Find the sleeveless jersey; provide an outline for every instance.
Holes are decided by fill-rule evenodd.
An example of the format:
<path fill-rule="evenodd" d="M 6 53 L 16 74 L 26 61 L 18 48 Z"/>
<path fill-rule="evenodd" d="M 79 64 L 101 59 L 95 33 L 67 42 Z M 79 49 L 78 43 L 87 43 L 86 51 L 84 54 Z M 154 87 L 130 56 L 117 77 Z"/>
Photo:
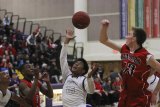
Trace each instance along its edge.
<path fill-rule="evenodd" d="M 147 80 L 150 74 L 151 67 L 148 64 L 147 66 L 146 58 L 147 60 L 147 55 L 151 54 L 144 48 L 140 48 L 133 53 L 131 53 L 127 45 L 123 45 L 121 51 L 122 67 L 121 75 L 123 80 L 124 89 L 127 89 L 127 91 L 133 93 L 133 94 L 137 94 L 137 92 L 141 93 L 141 94 L 145 91 L 146 91 L 147 88 L 149 84 L 148 84 Z"/>
<path fill-rule="evenodd" d="M 85 105 L 85 106 L 86 107 L 85 103 L 86 105 L 86 99 L 85 99 L 87 95 L 87 93 L 84 88 L 84 83 L 83 83 L 86 77 L 82 76 L 76 77 L 72 77 L 72 75 L 69 75 L 66 80 L 63 87 L 62 94 L 63 107 L 84 107 L 84 106 L 79 106 L 81 105 Z"/>
<path fill-rule="evenodd" d="M 42 84 L 38 83 L 37 89 L 32 101 L 32 107 L 40 107 L 40 101 L 39 88 L 42 86 L 40 85 Z M 24 79 L 20 81 L 24 83 L 29 87 L 30 89 L 32 87 L 32 83 Z M 24 94 L 23 93 L 22 94 L 20 90 L 20 94 L 23 98 Z"/>

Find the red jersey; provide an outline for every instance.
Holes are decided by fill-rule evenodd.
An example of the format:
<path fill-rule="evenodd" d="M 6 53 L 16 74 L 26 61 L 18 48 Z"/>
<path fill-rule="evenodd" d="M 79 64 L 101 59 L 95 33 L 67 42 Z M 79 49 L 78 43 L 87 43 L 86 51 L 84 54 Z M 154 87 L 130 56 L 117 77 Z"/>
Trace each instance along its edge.
<path fill-rule="evenodd" d="M 32 104 L 32 107 L 40 107 L 40 98 L 39 91 L 36 91 L 35 95 L 34 96 L 32 102 L 33 100 Z M 31 82 L 24 79 L 20 81 L 23 82 L 30 88 L 31 88 L 32 84 Z M 41 86 L 40 82 L 39 84 L 38 82 L 37 90 L 40 90 L 38 88 L 42 87 Z M 22 95 L 24 94 L 20 93 L 21 96 L 24 96 Z"/>
<path fill-rule="evenodd" d="M 146 49 L 142 47 L 138 49 L 133 53 L 130 52 L 129 48 L 126 44 L 122 46 L 121 53 L 122 65 L 122 69 L 121 74 L 123 82 L 123 88 L 124 88 L 121 94 L 119 107 L 135 107 L 139 106 L 148 107 L 150 106 L 147 106 L 149 102 L 151 94 L 152 93 L 147 90 L 148 85 L 147 80 L 149 76 L 151 71 L 151 67 L 148 65 L 146 60 L 148 55 L 150 54 Z M 122 103 L 123 101 L 123 105 Z"/>

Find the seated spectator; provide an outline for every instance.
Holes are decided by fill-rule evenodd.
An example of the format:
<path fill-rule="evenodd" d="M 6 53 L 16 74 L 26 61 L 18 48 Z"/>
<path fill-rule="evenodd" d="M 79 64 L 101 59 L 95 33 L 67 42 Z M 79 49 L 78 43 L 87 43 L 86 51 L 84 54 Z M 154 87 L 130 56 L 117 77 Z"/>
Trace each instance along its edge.
<path fill-rule="evenodd" d="M 12 92 L 17 95 L 19 95 L 19 90 L 18 85 L 19 87 L 19 82 L 20 82 L 16 73 L 12 73 L 12 78 L 10 78 L 10 83 L 8 89 Z M 9 101 L 9 104 L 7 105 L 11 105 L 8 107 L 19 107 L 20 106 L 17 102 L 13 101 Z"/>
<path fill-rule="evenodd" d="M 51 77 L 51 82 L 54 83 L 59 83 L 60 81 L 59 82 L 60 78 L 61 72 L 57 67 L 54 61 L 52 61 L 50 66 L 49 73 Z"/>
<path fill-rule="evenodd" d="M 104 91 L 104 90 L 101 84 L 100 79 L 99 77 L 95 76 L 94 79 L 95 87 L 96 89 L 94 93 L 92 94 L 88 94 L 88 99 L 87 97 L 88 102 L 87 103 L 92 105 L 93 106 L 99 105 L 97 106 L 102 105 L 110 105 L 109 96 L 108 98 L 108 93 Z"/>
<path fill-rule="evenodd" d="M 12 73 L 12 78 L 10 78 L 10 83 L 8 89 L 18 95 L 18 86 L 20 81 L 16 73 Z"/>
<path fill-rule="evenodd" d="M 119 77 L 118 72 L 116 72 L 112 70 L 111 69 L 109 77 L 111 78 L 111 82 L 113 83 L 116 77 Z"/>
<path fill-rule="evenodd" d="M 106 93 L 107 91 L 110 103 L 110 104 L 114 105 L 113 104 L 119 101 L 119 95 L 120 93 L 119 92 L 112 89 L 112 84 L 110 83 L 112 83 L 110 78 L 106 78 L 103 83 L 103 87 Z"/>
<path fill-rule="evenodd" d="M 113 82 L 112 86 L 115 91 L 117 91 L 121 92 L 122 90 L 122 82 L 119 77 L 116 77 L 114 82 Z"/>

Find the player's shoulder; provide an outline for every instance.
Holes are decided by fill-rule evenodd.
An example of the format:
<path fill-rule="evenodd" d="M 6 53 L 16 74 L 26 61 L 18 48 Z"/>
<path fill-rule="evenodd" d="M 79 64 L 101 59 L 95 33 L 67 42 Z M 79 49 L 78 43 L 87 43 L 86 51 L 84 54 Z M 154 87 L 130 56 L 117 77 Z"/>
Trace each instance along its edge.
<path fill-rule="evenodd" d="M 78 78 L 82 80 L 86 79 L 86 76 L 79 76 Z"/>

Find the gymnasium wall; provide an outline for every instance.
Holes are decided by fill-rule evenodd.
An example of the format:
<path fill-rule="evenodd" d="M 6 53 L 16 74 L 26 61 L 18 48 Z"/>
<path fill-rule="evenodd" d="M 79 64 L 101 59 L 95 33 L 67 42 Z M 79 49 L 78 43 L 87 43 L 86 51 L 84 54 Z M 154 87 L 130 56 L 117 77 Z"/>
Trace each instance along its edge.
<path fill-rule="evenodd" d="M 74 0 L 0 0 L 0 9 L 7 9 L 7 11 L 14 12 L 12 13 L 20 15 L 20 17 L 25 17 L 29 20 L 34 21 L 36 24 L 37 22 L 44 26 L 47 26 L 47 28 L 52 29 L 54 29 L 55 32 L 60 32 L 63 36 L 65 33 L 65 29 L 68 27 L 73 27 L 71 20 L 71 18 L 74 12 Z M 119 39 L 120 30 L 119 29 L 119 1 L 117 0 L 88 0 L 88 13 L 90 14 L 91 18 L 91 23 L 89 27 L 88 28 L 88 40 L 90 41 L 94 41 L 98 40 L 99 31 L 100 27 L 100 21 L 104 18 L 108 18 L 111 22 L 109 33 L 110 34 L 112 39 Z"/>

